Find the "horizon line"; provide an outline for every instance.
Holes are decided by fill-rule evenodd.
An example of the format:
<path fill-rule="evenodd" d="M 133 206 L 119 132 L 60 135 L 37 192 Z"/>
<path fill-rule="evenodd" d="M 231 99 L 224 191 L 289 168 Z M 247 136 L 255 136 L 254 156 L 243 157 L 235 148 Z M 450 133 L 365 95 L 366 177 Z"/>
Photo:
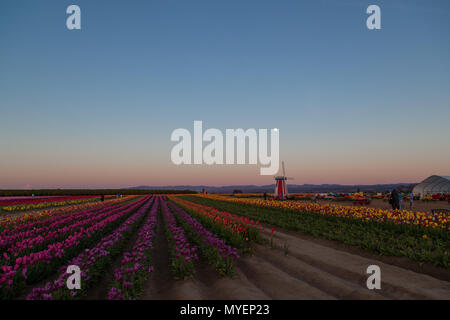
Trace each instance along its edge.
<path fill-rule="evenodd" d="M 147 185 L 143 185 L 123 187 L 48 187 L 26 188 L 0 188 L 0 190 L 6 191 L 7 190 L 81 190 L 85 189 L 88 190 L 92 190 L 125 189 L 129 189 L 148 188 L 159 189 L 157 188 L 198 187 L 223 188 L 230 187 L 261 187 L 274 186 L 275 183 L 271 184 L 260 185 L 250 184 L 243 184 L 215 185 L 205 185 L 201 184 L 195 185 L 185 185 L 181 184 L 177 185 L 161 185 L 157 186 Z M 345 187 L 366 186 L 394 185 L 412 185 L 420 182 L 397 182 L 395 183 L 387 183 L 365 184 L 340 184 L 334 183 L 312 184 L 308 183 L 302 184 L 289 184 L 295 186 L 341 186 Z"/>

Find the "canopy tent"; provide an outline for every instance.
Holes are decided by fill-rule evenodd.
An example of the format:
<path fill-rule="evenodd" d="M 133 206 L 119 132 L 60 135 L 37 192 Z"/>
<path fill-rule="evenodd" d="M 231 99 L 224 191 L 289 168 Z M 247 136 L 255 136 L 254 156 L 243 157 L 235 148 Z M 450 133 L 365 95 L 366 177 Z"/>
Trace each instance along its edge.
<path fill-rule="evenodd" d="M 444 176 L 432 175 L 420 183 L 415 186 L 412 193 L 416 196 L 425 197 L 428 193 L 430 195 L 439 193 L 450 194 L 450 176 Z"/>

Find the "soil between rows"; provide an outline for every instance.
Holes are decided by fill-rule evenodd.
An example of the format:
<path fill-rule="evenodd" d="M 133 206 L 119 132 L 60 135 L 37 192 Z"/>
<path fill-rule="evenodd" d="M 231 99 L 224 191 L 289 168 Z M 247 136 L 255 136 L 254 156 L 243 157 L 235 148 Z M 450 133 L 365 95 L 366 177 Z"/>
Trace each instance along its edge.
<path fill-rule="evenodd" d="M 170 294 L 174 285 L 174 281 L 170 272 L 169 263 L 169 248 L 164 229 L 161 210 L 159 210 L 157 218 L 156 232 L 155 237 L 153 242 L 152 263 L 154 267 L 154 270 L 147 281 L 144 292 L 141 299 L 154 299 L 163 300 L 170 299 Z"/>
<path fill-rule="evenodd" d="M 320 238 L 294 231 L 278 227 L 275 227 L 274 238 L 283 239 L 283 235 L 289 235 L 300 239 L 305 240 L 341 251 L 346 252 L 370 259 L 374 259 L 382 262 L 419 273 L 423 273 L 438 279 L 450 282 L 450 271 L 440 267 L 438 267 L 430 263 L 425 263 L 421 264 L 417 261 L 413 261 L 405 257 L 400 257 L 380 255 L 355 246 L 345 244 L 338 241 Z M 266 234 L 267 236 L 272 227 L 272 226 L 262 223 L 266 230 Z"/>

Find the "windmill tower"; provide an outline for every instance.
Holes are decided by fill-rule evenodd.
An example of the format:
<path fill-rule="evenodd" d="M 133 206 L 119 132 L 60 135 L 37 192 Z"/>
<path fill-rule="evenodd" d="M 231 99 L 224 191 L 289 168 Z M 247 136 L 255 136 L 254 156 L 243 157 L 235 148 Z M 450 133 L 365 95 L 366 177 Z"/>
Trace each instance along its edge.
<path fill-rule="evenodd" d="M 283 176 L 276 176 L 275 179 L 276 183 L 275 188 L 274 198 L 281 200 L 285 200 L 288 196 L 288 192 L 286 180 L 290 180 L 294 178 L 290 178 L 286 177 L 284 161 L 282 161 Z"/>

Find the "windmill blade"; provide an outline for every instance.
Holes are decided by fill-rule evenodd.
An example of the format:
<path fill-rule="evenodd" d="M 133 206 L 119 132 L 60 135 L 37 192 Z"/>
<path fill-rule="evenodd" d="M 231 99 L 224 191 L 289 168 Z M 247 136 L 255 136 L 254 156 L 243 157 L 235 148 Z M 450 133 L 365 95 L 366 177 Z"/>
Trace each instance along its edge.
<path fill-rule="evenodd" d="M 285 165 L 283 160 L 282 162 L 283 176 L 286 176 L 285 171 Z"/>

